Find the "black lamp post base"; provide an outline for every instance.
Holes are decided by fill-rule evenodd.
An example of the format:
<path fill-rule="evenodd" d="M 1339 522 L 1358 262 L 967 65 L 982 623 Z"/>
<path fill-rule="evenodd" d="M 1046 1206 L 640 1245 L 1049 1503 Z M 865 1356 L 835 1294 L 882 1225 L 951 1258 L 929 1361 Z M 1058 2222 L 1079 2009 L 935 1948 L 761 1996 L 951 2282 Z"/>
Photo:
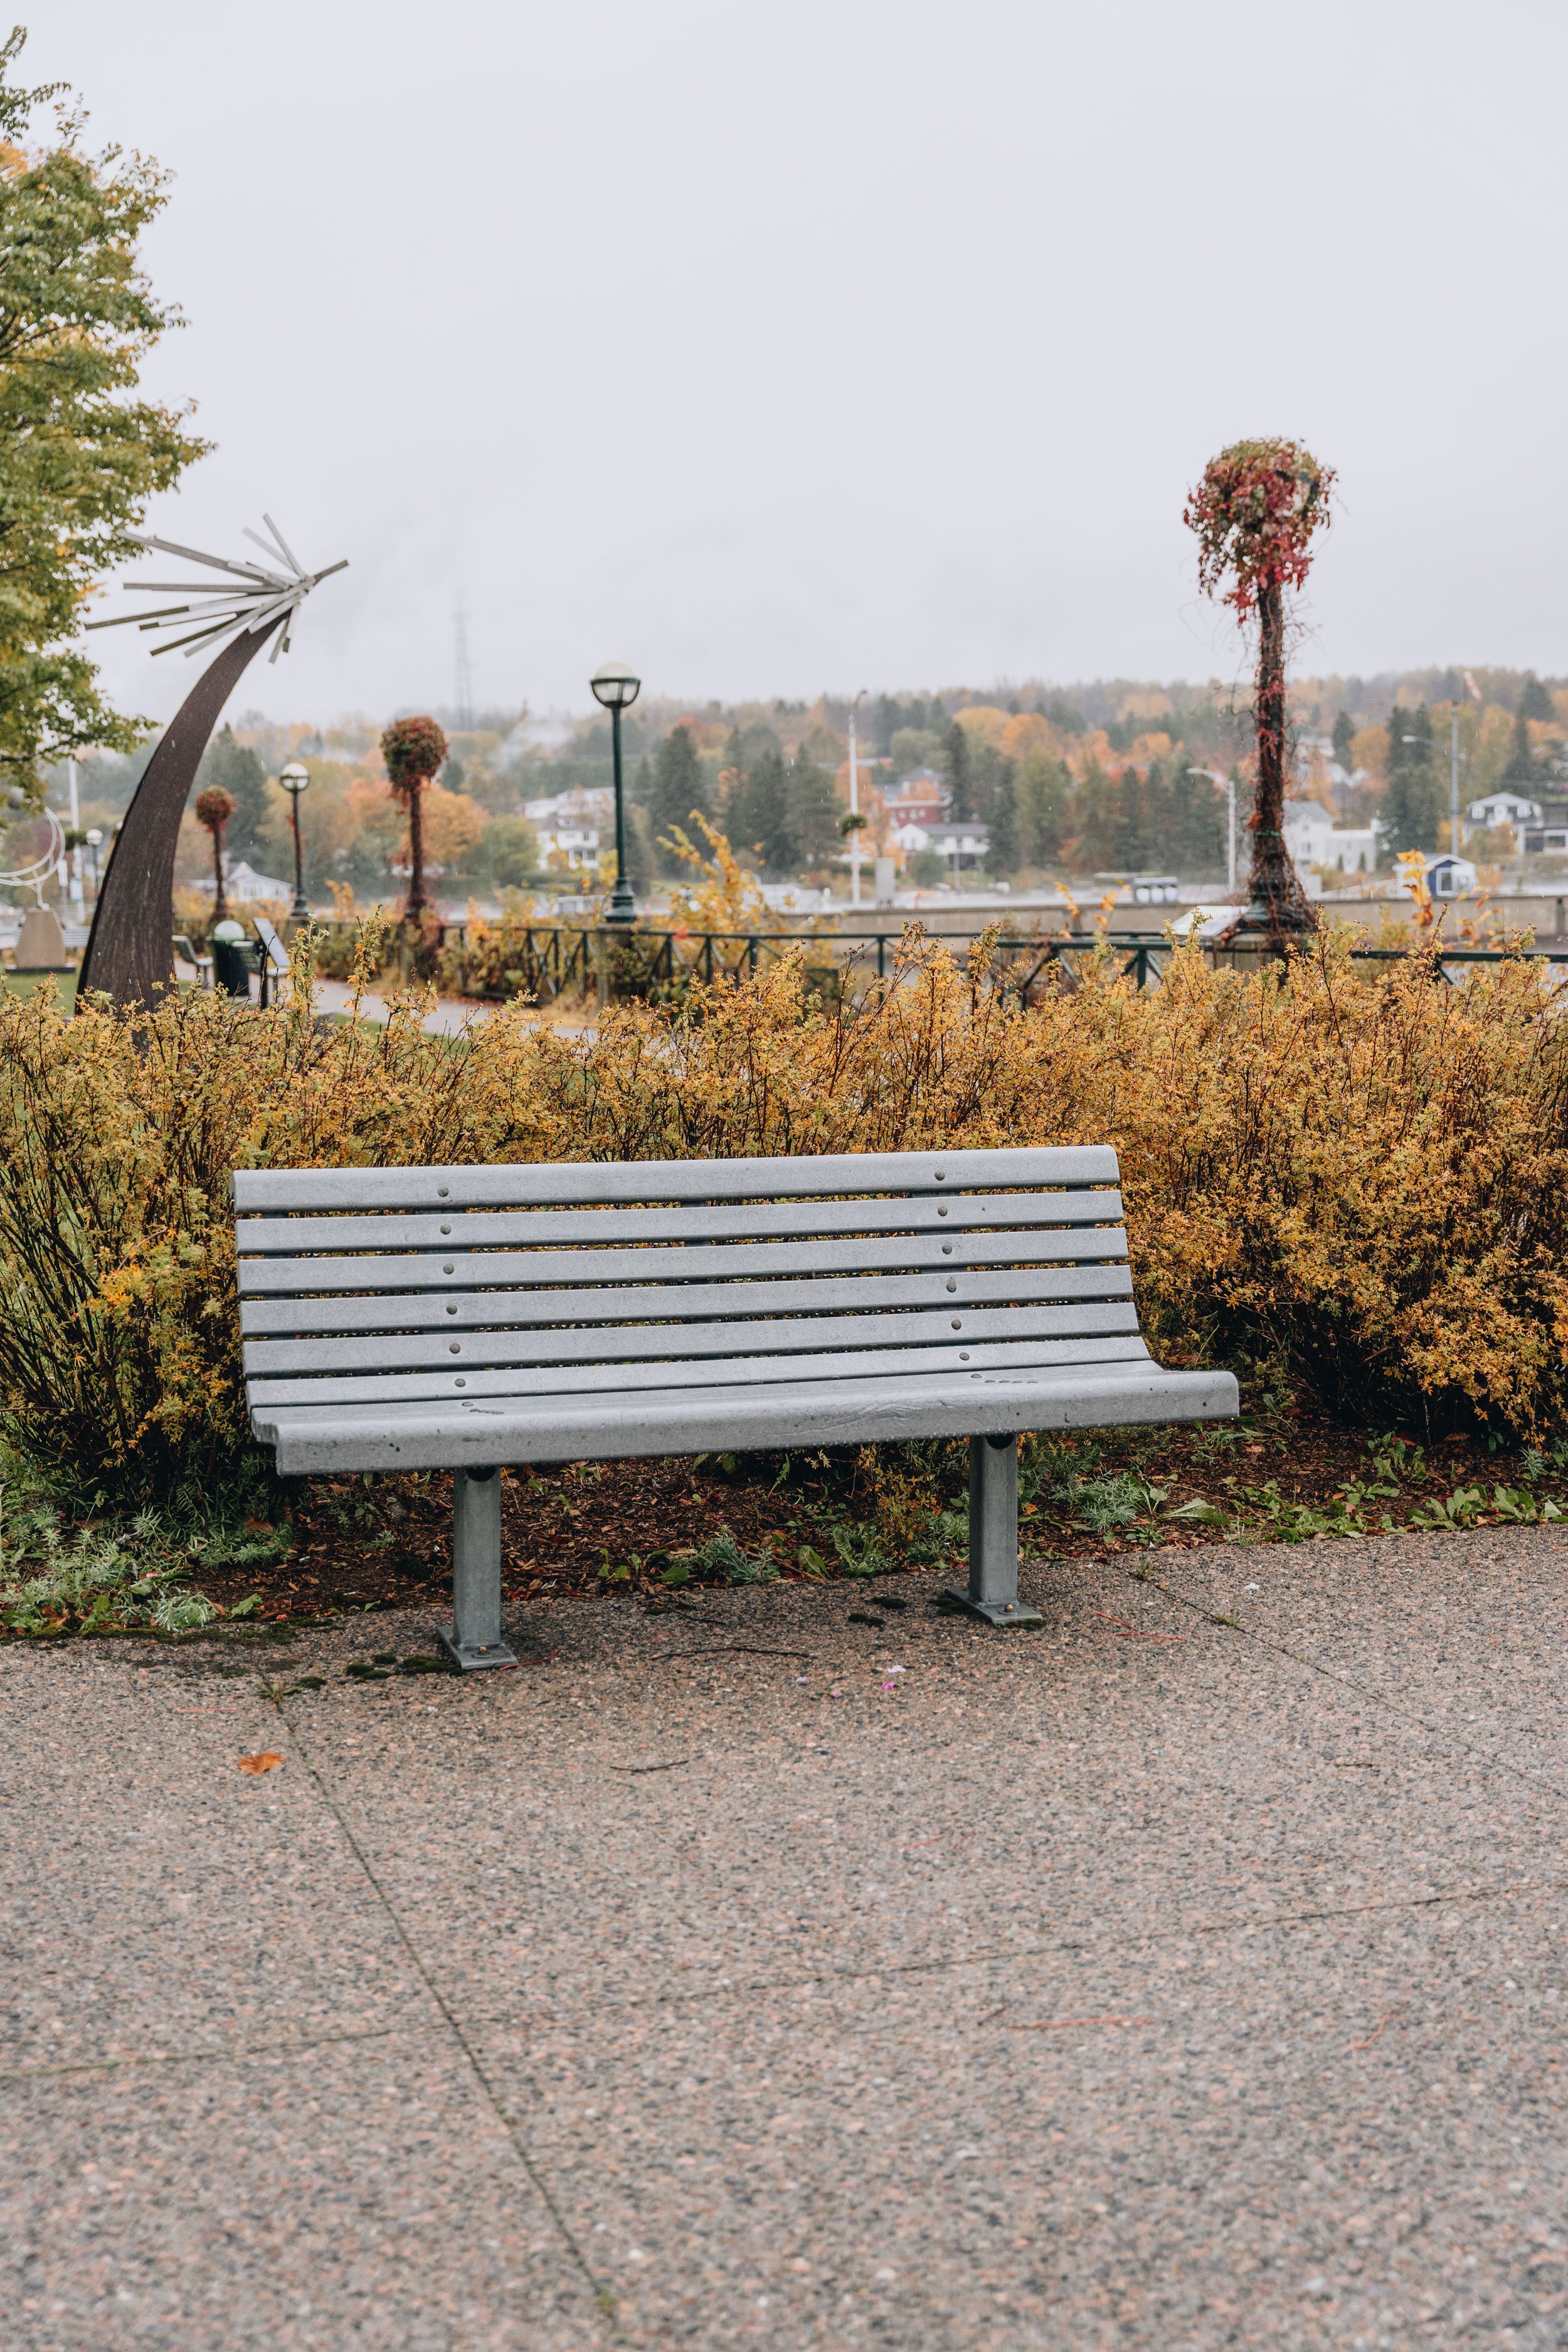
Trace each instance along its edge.
<path fill-rule="evenodd" d="M 636 902 L 629 884 L 624 877 L 618 878 L 612 891 L 605 918 L 605 923 L 629 925 L 635 923 L 637 917 Z"/>

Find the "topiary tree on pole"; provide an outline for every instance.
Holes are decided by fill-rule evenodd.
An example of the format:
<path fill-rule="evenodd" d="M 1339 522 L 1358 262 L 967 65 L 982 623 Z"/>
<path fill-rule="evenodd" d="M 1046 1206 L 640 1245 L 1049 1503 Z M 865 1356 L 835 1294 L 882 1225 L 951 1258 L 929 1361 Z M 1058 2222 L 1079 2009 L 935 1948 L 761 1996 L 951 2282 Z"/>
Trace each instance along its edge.
<path fill-rule="evenodd" d="M 1266 932 L 1271 944 L 1281 948 L 1316 929 L 1318 922 L 1282 838 L 1288 734 L 1285 683 L 1286 592 L 1304 584 L 1310 566 L 1311 536 L 1329 522 L 1333 470 L 1321 466 L 1300 444 L 1280 438 L 1234 443 L 1211 462 L 1184 506 L 1184 520 L 1199 539 L 1199 584 L 1206 595 L 1219 593 L 1243 625 L 1256 614 L 1259 631 L 1255 692 L 1256 773 L 1249 904 L 1235 929 Z"/>
<path fill-rule="evenodd" d="M 405 920 L 416 922 L 426 908 L 421 801 L 424 789 L 438 774 L 448 755 L 448 744 L 442 730 L 432 717 L 419 716 L 400 719 L 383 731 L 381 747 L 393 796 L 408 811 L 411 869 Z"/>
<path fill-rule="evenodd" d="M 198 794 L 195 803 L 195 814 L 200 824 L 211 834 L 214 845 L 215 879 L 214 925 L 226 919 L 229 912 L 226 899 L 222 845 L 224 830 L 235 813 L 236 802 L 222 787 L 209 787 Z"/>

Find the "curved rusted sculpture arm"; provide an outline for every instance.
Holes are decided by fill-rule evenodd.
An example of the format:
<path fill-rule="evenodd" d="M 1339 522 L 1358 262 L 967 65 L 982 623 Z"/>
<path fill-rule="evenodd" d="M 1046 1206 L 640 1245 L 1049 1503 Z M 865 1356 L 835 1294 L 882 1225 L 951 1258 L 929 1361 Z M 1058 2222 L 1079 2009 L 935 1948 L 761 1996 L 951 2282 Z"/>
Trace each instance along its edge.
<path fill-rule="evenodd" d="M 254 634 L 242 630 L 206 668 L 168 727 L 141 780 L 115 841 L 97 902 L 92 927 L 78 982 L 77 1003 L 94 992 L 109 996 L 116 1011 L 151 1003 L 174 982 L 172 902 L 174 864 L 182 818 L 202 757 L 221 710 L 248 665 L 271 639 L 286 616 Z"/>

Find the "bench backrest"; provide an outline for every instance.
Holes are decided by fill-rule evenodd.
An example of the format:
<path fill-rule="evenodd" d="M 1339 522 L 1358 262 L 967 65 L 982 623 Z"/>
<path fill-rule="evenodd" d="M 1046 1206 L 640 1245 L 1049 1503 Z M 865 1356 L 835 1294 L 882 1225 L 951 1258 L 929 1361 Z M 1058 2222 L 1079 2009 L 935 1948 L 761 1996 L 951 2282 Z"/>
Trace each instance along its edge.
<path fill-rule="evenodd" d="M 234 1185 L 245 1353 L 252 1405 L 340 1404 L 711 1384 L 1146 1359 L 1132 1300 L 1115 1152 L 1089 1147 L 693 1161 L 237 1171 Z"/>

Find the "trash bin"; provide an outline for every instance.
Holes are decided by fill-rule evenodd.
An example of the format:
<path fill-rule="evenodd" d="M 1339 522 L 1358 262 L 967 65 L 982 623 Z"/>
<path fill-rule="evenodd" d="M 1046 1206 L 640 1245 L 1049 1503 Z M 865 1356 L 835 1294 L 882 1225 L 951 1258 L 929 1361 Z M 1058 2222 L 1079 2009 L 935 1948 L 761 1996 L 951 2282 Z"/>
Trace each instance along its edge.
<path fill-rule="evenodd" d="M 251 975 L 256 968 L 252 950 L 238 922 L 228 919 L 216 925 L 212 935 L 213 976 L 215 988 L 235 998 L 245 1000 L 249 998 Z"/>

